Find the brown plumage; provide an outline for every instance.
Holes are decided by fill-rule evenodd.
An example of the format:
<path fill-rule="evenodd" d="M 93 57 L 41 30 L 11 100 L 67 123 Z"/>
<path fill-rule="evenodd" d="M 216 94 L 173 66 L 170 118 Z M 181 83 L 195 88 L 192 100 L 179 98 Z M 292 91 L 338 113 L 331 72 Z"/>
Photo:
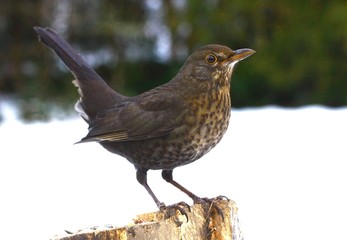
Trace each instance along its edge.
<path fill-rule="evenodd" d="M 76 109 L 80 112 L 82 117 L 89 125 L 89 132 L 80 142 L 96 141 L 109 151 L 122 156 L 129 160 L 135 167 L 137 171 L 137 179 L 146 189 L 160 208 L 165 205 L 156 198 L 147 183 L 147 170 L 152 169 L 162 169 L 163 178 L 190 196 L 196 202 L 202 200 L 172 179 L 172 172 L 174 168 L 190 163 L 198 159 L 211 150 L 222 138 L 228 127 L 230 114 L 230 80 L 235 63 L 253 54 L 255 51 L 248 49 L 232 50 L 227 47 L 219 45 L 207 45 L 197 50 L 190 56 L 174 78 L 165 84 L 133 97 L 123 96 L 110 88 L 103 80 L 82 58 L 73 48 L 51 29 L 35 27 L 36 32 L 42 42 L 52 49 L 60 57 L 76 78 L 74 84 L 79 88 L 80 98 L 76 105 Z"/>

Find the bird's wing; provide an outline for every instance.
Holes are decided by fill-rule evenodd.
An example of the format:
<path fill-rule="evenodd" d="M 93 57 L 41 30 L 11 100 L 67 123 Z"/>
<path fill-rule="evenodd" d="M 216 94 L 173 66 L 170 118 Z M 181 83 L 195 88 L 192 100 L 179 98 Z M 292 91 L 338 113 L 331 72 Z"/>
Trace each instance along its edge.
<path fill-rule="evenodd" d="M 182 100 L 178 97 L 169 93 L 162 93 L 158 92 L 151 92 L 150 94 L 140 95 L 129 101 L 123 102 L 111 109 L 98 114 L 96 118 L 91 122 L 88 135 L 80 141 L 82 142 L 91 141 L 96 141 L 100 142 L 105 141 L 120 142 L 142 140 L 166 135 L 174 129 L 181 126 L 181 120 L 184 114 L 186 108 Z"/>

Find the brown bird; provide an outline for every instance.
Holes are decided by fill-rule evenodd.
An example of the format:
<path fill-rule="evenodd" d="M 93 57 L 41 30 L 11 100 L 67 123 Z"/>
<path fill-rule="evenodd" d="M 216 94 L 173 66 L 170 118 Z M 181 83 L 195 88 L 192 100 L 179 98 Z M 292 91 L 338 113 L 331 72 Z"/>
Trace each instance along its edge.
<path fill-rule="evenodd" d="M 147 171 L 151 169 L 162 169 L 162 178 L 188 195 L 195 203 L 203 200 L 173 180 L 173 169 L 190 163 L 200 158 L 208 152 L 220 141 L 227 129 L 229 122 L 231 104 L 230 99 L 230 79 L 236 63 L 255 53 L 253 49 L 246 49 L 232 50 L 228 47 L 214 44 L 205 46 L 197 50 L 190 56 L 174 78 L 165 84 L 133 97 L 126 97 L 111 89 L 106 83 L 65 40 L 52 30 L 48 28 L 34 27 L 39 39 L 59 56 L 76 78 L 73 82 L 78 88 L 80 96 L 75 108 L 89 125 L 89 133 L 79 142 L 87 142 L 94 141 L 99 143 L 110 152 L 123 156 L 135 166 L 137 179 L 139 183 L 143 185 L 160 209 L 165 206 L 155 195 L 147 183 Z"/>

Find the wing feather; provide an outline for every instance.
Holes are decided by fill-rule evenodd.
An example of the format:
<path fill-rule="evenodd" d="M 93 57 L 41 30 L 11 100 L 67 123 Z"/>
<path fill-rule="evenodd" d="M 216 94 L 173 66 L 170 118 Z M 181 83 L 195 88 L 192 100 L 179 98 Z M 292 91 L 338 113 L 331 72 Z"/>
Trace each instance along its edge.
<path fill-rule="evenodd" d="M 182 125 L 182 118 L 186 108 L 184 103 L 177 95 L 167 92 L 157 91 L 155 88 L 154 90 L 130 99 L 117 105 L 113 108 L 97 114 L 96 118 L 90 123 L 88 135 L 80 141 L 82 142 L 91 141 L 96 141 L 100 142 L 105 141 L 119 142 L 141 140 L 167 135 L 176 128 Z"/>

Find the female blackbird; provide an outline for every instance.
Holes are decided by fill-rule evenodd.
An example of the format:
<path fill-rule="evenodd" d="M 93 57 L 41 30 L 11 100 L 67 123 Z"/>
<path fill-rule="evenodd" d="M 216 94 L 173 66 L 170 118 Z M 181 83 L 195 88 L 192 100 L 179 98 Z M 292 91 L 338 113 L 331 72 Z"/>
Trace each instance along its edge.
<path fill-rule="evenodd" d="M 123 156 L 136 167 L 138 182 L 143 185 L 160 209 L 165 206 L 155 195 L 147 183 L 147 170 L 152 169 L 161 169 L 163 178 L 184 192 L 196 202 L 201 202 L 201 199 L 173 180 L 172 173 L 174 168 L 190 163 L 200 158 L 214 147 L 221 139 L 228 127 L 231 106 L 230 99 L 230 80 L 234 65 L 240 61 L 256 52 L 251 49 L 232 50 L 228 47 L 214 44 L 205 46 L 197 50 L 190 56 L 174 78 L 165 84 L 133 97 L 126 97 L 111 89 L 106 83 L 65 40 L 52 30 L 48 28 L 34 27 L 39 39 L 59 56 L 76 78 L 73 82 L 78 89 L 80 96 L 75 108 L 89 125 L 89 132 L 80 142 L 94 141 L 99 143 L 110 152 Z"/>

